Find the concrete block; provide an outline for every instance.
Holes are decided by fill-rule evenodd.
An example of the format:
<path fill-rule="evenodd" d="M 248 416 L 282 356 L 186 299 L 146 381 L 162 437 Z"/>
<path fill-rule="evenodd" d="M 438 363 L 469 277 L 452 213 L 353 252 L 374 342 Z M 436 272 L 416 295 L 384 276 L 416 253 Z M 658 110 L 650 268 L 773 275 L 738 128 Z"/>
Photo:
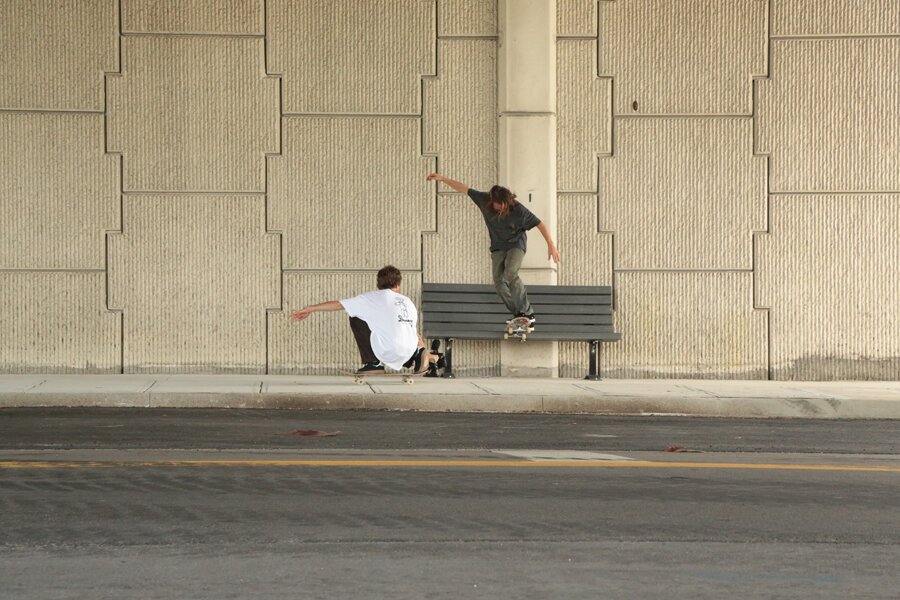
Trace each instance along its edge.
<path fill-rule="evenodd" d="M 260 192 L 265 190 L 265 154 L 279 152 L 279 84 L 277 78 L 267 78 L 263 68 L 264 41 L 258 38 L 193 36 L 138 36 L 123 38 L 123 76 L 109 78 L 108 138 L 110 151 L 124 153 L 124 185 L 126 191 L 181 191 Z"/>
<path fill-rule="evenodd" d="M 897 380 L 900 373 L 900 195 L 792 195 L 771 197 L 771 232 L 758 238 L 757 303 L 770 309 L 772 373 L 776 379 L 808 380 L 879 379 Z"/>
<path fill-rule="evenodd" d="M 105 303 L 105 274 L 101 272 L 50 272 L 0 271 L 0 303 L 4 308 L 0 315 L 0 373 L 118 373 L 120 368 L 120 315 L 108 312 Z"/>
<path fill-rule="evenodd" d="M 264 3 L 259 0 L 229 0 L 213 2 L 205 0 L 122 0 L 122 31 L 128 33 L 136 32 L 175 33 L 201 33 L 231 35 L 263 35 L 265 31 L 264 14 Z"/>
<path fill-rule="evenodd" d="M 605 188 L 601 193 L 600 229 L 614 231 L 616 238 L 615 269 L 752 269 L 752 232 L 765 229 L 766 181 L 766 159 L 752 154 L 752 120 L 745 118 L 730 118 L 688 118 L 620 119 L 617 123 L 617 145 L 614 157 L 600 159 L 600 178 Z"/>
<path fill-rule="evenodd" d="M 497 115 L 497 69 L 496 40 L 477 40 L 454 39 L 439 41 L 438 77 L 424 79 L 423 86 L 422 146 L 425 154 L 436 154 L 441 172 L 455 179 L 469 182 L 475 187 L 493 184 L 497 179 L 498 130 Z"/>
<path fill-rule="evenodd" d="M 453 371 L 459 378 L 482 377 L 496 377 L 501 375 L 501 342 L 492 340 L 453 340 Z M 502 329 L 502 323 L 497 327 Z"/>
<path fill-rule="evenodd" d="M 616 115 L 705 114 L 751 115 L 752 111 L 752 77 L 765 75 L 767 43 L 767 0 L 741 0 L 730 2 L 718 0 L 698 0 L 690 3 L 679 0 L 618 0 L 600 2 L 599 73 L 615 77 L 615 97 L 614 110 Z"/>
<path fill-rule="evenodd" d="M 270 72 L 282 74 L 284 83 L 284 113 L 307 114 L 312 113 L 421 114 L 421 76 L 435 74 L 436 3 L 419 0 L 397 0 L 379 5 L 377 10 L 361 9 L 358 0 L 316 0 L 301 2 L 293 0 L 270 0 L 268 4 L 268 61 Z"/>
<path fill-rule="evenodd" d="M 0 109 L 63 110 L 99 111 L 105 110 L 104 91 L 104 73 L 118 70 L 118 9 L 116 0 L 4 0 L 0 6 L 0 69 Z"/>
<path fill-rule="evenodd" d="M 376 289 L 376 274 L 382 265 L 375 269 L 363 272 L 305 272 L 291 271 L 283 273 L 284 291 L 284 310 L 270 315 L 269 332 L 270 374 L 331 375 L 360 368 L 361 360 L 349 324 L 349 318 L 345 311 L 315 313 L 306 320 L 298 322 L 290 319 L 291 312 L 308 305 L 351 297 Z M 399 292 L 409 297 L 420 309 L 421 287 L 421 275 L 418 271 L 402 271 L 404 277 Z M 418 327 L 421 333 L 421 310 Z"/>
<path fill-rule="evenodd" d="M 497 36 L 497 0 L 442 0 L 438 3 L 438 36 Z"/>
<path fill-rule="evenodd" d="M 900 34 L 900 13 L 896 0 L 829 0 L 825 2 L 818 0 L 773 0 L 772 5 L 772 36 L 815 35 L 892 35 Z"/>
<path fill-rule="evenodd" d="M 492 284 L 489 235 L 480 211 L 468 196 L 457 194 L 439 195 L 438 202 L 438 218 L 437 231 L 423 235 L 423 278 L 427 282 Z"/>
<path fill-rule="evenodd" d="M 886 38 L 772 40 L 771 79 L 758 81 L 757 151 L 771 155 L 770 192 L 815 192 L 900 191 L 900 126 L 900 79 L 896 75 L 900 70 L 900 38 Z"/>
<path fill-rule="evenodd" d="M 498 9 L 500 42 L 498 47 L 499 57 L 498 81 L 499 107 L 500 114 L 524 112 L 556 113 L 556 30 L 555 3 L 544 0 L 499 0 Z"/>
<path fill-rule="evenodd" d="M 124 311 L 124 350 L 125 372 L 212 373 L 240 372 L 261 374 L 266 368 L 266 309 L 279 308 L 279 236 L 264 232 L 264 198 L 257 196 L 194 195 L 190 196 L 132 194 L 125 197 L 123 232 L 109 238 L 110 265 L 109 269 L 110 305 Z"/>
<path fill-rule="evenodd" d="M 297 117 L 284 119 L 284 151 L 282 156 L 270 158 L 269 197 L 269 228 L 284 232 L 284 268 L 355 269 L 377 270 L 389 263 L 403 270 L 421 270 L 421 233 L 435 228 L 434 184 L 426 181 L 426 175 L 435 169 L 435 159 L 421 156 L 419 149 L 419 121 L 407 118 L 366 117 Z"/>
<path fill-rule="evenodd" d="M 105 269 L 105 231 L 119 229 L 119 158 L 103 153 L 103 116 L 98 114 L 0 112 L 0 205 L 0 269 Z"/>
<path fill-rule="evenodd" d="M 598 29 L 598 19 L 597 0 L 556 0 L 557 30 L 557 36 L 584 36 L 596 38 Z"/>
<path fill-rule="evenodd" d="M 597 174 L 598 170 L 597 161 L 599 155 L 610 155 L 612 151 L 612 80 L 599 78 L 596 74 L 596 42 L 587 40 L 559 40 L 557 44 L 558 74 L 557 104 L 558 108 L 557 125 L 557 164 L 558 190 L 596 192 L 598 188 Z"/>
<path fill-rule="evenodd" d="M 558 202 L 559 236 L 558 245 L 561 255 L 561 261 L 559 267 L 559 285 L 611 285 L 613 281 L 613 234 L 606 231 L 598 231 L 598 198 L 593 195 L 560 194 Z"/>
<path fill-rule="evenodd" d="M 753 275 L 749 272 L 618 272 L 615 280 L 616 302 L 616 330 L 624 336 L 619 342 L 604 345 L 604 378 L 660 378 L 765 379 L 767 374 L 766 313 L 753 308 Z"/>

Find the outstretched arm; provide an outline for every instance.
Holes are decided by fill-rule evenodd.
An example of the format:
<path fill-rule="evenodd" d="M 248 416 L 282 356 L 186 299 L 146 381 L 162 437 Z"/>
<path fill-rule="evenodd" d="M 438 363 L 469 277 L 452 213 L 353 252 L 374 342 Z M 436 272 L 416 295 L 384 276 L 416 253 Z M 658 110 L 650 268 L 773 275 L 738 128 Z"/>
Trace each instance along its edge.
<path fill-rule="evenodd" d="M 322 303 L 308 306 L 298 310 L 293 311 L 291 315 L 291 319 L 300 321 L 309 317 L 312 312 L 333 311 L 343 310 L 343 305 L 338 301 L 329 301 Z"/>
<path fill-rule="evenodd" d="M 547 244 L 548 250 L 548 258 L 552 259 L 556 263 L 560 263 L 560 256 L 547 227 L 542 221 L 537 227 L 537 228 L 544 238 Z"/>
<path fill-rule="evenodd" d="M 444 183 L 460 193 L 467 194 L 469 189 L 469 186 L 436 173 L 433 173 L 427 176 L 427 181 L 436 181 Z"/>

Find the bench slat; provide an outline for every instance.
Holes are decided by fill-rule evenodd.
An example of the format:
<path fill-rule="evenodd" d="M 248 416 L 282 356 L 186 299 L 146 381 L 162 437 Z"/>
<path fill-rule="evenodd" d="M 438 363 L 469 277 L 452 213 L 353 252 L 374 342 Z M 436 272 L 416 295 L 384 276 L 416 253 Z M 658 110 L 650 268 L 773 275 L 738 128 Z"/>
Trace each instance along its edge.
<path fill-rule="evenodd" d="M 612 291 L 612 286 L 565 286 L 543 285 L 526 285 L 529 296 L 533 293 L 562 295 L 573 294 L 610 295 Z M 493 285 L 483 284 L 457 284 L 425 283 L 422 287 L 423 293 L 433 292 L 440 293 L 456 292 L 467 293 L 473 292 L 480 293 L 486 292 L 495 293 Z"/>
<path fill-rule="evenodd" d="M 536 330 L 528 335 L 528 340 L 571 341 L 588 341 L 593 340 L 616 341 L 621 339 L 621 334 L 607 330 L 599 331 L 565 332 L 548 333 Z M 442 338 L 467 339 L 497 339 L 502 340 L 504 331 L 491 331 L 449 330 L 436 329 L 425 331 L 425 337 L 432 339 Z"/>
<path fill-rule="evenodd" d="M 426 302 L 422 304 L 422 312 L 428 315 L 432 313 L 455 313 L 460 314 L 460 318 L 464 318 L 466 314 L 476 313 L 493 315 L 497 318 L 510 316 L 507 308 L 501 304 L 492 305 L 486 304 L 464 304 L 437 302 Z M 613 315 L 612 306 L 580 305 L 565 305 L 532 303 L 538 318 L 555 314 L 606 315 Z"/>
<path fill-rule="evenodd" d="M 487 332 L 498 331 L 502 333 L 505 329 L 505 323 L 488 322 L 444 323 L 439 322 L 435 323 L 425 322 L 424 329 L 426 333 L 436 330 L 449 331 Z M 535 330 L 548 334 L 562 333 L 601 332 L 612 332 L 612 325 L 590 324 L 544 324 L 538 323 Z"/>
<path fill-rule="evenodd" d="M 439 301 L 471 304 L 472 303 L 495 304 L 503 305 L 494 291 L 489 292 L 469 293 L 450 292 L 439 294 L 423 294 L 422 298 L 423 302 L 430 302 Z M 529 299 L 532 304 L 544 304 L 550 301 L 555 304 L 577 305 L 582 304 L 611 304 L 612 297 L 608 295 L 591 296 L 578 294 L 568 295 L 549 294 L 545 295 L 529 293 Z"/>
<path fill-rule="evenodd" d="M 510 316 L 506 313 L 501 314 L 440 312 L 430 311 L 423 320 L 429 324 L 490 323 L 501 326 Z M 551 314 L 537 313 L 537 324 L 541 327 L 556 324 L 582 324 L 613 325 L 613 315 Z"/>

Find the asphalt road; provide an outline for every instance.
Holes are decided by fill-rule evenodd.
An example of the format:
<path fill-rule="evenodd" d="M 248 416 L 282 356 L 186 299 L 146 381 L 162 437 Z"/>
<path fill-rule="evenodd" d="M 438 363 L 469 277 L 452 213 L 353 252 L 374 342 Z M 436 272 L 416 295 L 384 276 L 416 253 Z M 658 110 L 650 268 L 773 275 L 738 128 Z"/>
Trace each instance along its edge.
<path fill-rule="evenodd" d="M 392 413 L 312 413 L 296 411 L 3 410 L 0 417 L 0 598 L 695 598 L 896 598 L 900 583 L 900 457 L 897 425 L 891 422 L 778 421 Z M 287 435 L 298 430 L 338 433 L 328 437 Z M 701 452 L 664 452 L 674 446 Z"/>

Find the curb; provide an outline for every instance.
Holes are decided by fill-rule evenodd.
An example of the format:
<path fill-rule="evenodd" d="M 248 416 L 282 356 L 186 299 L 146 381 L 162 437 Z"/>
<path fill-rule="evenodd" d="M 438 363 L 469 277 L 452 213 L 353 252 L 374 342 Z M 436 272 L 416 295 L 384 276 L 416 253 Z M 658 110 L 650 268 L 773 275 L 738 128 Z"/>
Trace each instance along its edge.
<path fill-rule="evenodd" d="M 900 419 L 900 402 L 888 400 L 819 398 L 708 397 L 656 398 L 620 396 L 591 397 L 582 395 L 522 395 L 498 394 L 474 396 L 470 394 L 397 394 L 391 393 L 359 394 L 204 392 L 72 393 L 0 393 L 0 408 L 49 407 L 276 409 L 307 410 L 344 410 L 575 414 L 637 416 L 679 416 L 743 418 L 864 419 Z"/>

